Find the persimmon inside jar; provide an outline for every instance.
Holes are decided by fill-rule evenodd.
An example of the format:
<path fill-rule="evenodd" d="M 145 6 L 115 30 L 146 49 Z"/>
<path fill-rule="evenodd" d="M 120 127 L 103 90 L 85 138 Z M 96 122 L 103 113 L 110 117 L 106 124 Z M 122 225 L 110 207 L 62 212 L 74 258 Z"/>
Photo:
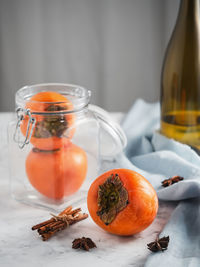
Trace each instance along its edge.
<path fill-rule="evenodd" d="M 19 89 L 16 94 L 16 119 L 11 122 L 8 129 L 9 137 L 10 170 L 11 178 L 11 191 L 16 199 L 34 205 L 38 205 L 52 209 L 71 204 L 85 198 L 92 178 L 97 176 L 101 167 L 102 157 L 113 158 L 114 154 L 118 154 L 123 148 L 126 142 L 125 137 L 120 127 L 103 116 L 99 108 L 95 109 L 88 106 L 90 100 L 91 92 L 83 87 L 67 84 L 37 84 L 39 85 L 27 86 Z M 105 146 L 108 142 L 111 146 L 104 156 L 101 142 Z"/>

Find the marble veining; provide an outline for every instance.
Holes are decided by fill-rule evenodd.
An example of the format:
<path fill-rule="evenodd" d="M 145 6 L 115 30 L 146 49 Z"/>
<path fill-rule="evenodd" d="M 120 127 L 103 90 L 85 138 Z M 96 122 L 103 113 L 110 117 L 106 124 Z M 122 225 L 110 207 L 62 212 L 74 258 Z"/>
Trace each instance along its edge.
<path fill-rule="evenodd" d="M 1 216 L 0 223 L 0 266 L 4 267 L 27 266 L 53 267 L 66 266 L 74 267 L 75 266 L 119 266 L 123 267 L 132 266 L 138 267 L 143 266 L 147 257 L 151 253 L 147 248 L 146 244 L 152 241 L 162 229 L 170 217 L 171 214 L 177 203 L 164 202 L 160 202 L 159 212 L 155 220 L 152 225 L 142 232 L 131 237 L 121 237 L 109 234 L 104 231 L 94 224 L 91 218 L 76 224 L 65 230 L 59 233 L 46 242 L 42 241 L 36 231 L 32 231 L 30 227 L 39 222 L 48 219 L 50 216 L 48 211 L 25 205 L 16 201 L 10 197 L 9 190 L 9 177 L 8 172 L 6 136 L 6 124 L 10 117 L 10 114 L 0 114 L 1 131 L 0 156 L 0 212 Z M 93 249 L 88 252 L 79 250 L 74 250 L 71 248 L 73 239 L 83 236 L 90 237 L 96 243 L 97 248 Z M 87 212 L 86 202 L 81 205 L 83 212 Z"/>

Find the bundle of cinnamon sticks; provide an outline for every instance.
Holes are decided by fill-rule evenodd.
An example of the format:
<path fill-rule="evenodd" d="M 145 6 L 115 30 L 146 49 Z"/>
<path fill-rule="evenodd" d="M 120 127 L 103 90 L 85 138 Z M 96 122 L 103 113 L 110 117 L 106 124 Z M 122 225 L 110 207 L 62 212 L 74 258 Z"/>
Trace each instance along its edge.
<path fill-rule="evenodd" d="M 37 230 L 40 236 L 41 234 L 43 241 L 46 241 L 47 240 L 57 232 L 62 230 L 73 224 L 85 219 L 89 216 L 87 215 L 89 214 L 81 213 L 81 209 L 79 208 L 73 210 L 72 207 L 73 206 L 69 206 L 57 216 L 52 214 L 53 217 L 52 218 L 48 220 L 33 226 L 32 229 L 33 230 Z"/>

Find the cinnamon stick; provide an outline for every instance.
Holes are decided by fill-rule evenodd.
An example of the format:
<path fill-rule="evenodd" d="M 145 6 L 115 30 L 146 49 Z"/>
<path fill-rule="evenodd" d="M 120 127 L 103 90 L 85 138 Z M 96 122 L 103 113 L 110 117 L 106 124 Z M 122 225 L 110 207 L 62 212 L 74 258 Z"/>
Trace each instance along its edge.
<path fill-rule="evenodd" d="M 44 242 L 45 241 L 47 240 L 57 232 L 62 230 L 73 224 L 85 219 L 89 216 L 85 213 L 81 213 L 81 209 L 79 208 L 73 210 L 71 206 L 69 206 L 57 216 L 55 215 L 50 219 L 36 225 L 32 227 L 32 230 L 37 230 L 39 234 L 42 238 Z"/>

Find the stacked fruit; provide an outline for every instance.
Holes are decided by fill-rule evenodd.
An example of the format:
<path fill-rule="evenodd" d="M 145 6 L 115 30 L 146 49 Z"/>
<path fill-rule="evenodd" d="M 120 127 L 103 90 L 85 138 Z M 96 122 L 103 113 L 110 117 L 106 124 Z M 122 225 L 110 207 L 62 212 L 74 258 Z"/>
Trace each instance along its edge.
<path fill-rule="evenodd" d="M 40 92 L 31 97 L 25 107 L 30 110 L 36 120 L 36 122 L 30 141 L 33 147 L 26 159 L 26 172 L 30 182 L 34 188 L 46 197 L 58 200 L 74 193 L 80 188 L 86 176 L 87 170 L 87 157 L 85 151 L 71 142 L 73 136 L 75 131 L 75 116 L 73 113 L 73 104 L 64 96 L 55 92 Z M 27 131 L 29 118 L 27 117 L 22 121 L 21 130 L 25 136 Z"/>

